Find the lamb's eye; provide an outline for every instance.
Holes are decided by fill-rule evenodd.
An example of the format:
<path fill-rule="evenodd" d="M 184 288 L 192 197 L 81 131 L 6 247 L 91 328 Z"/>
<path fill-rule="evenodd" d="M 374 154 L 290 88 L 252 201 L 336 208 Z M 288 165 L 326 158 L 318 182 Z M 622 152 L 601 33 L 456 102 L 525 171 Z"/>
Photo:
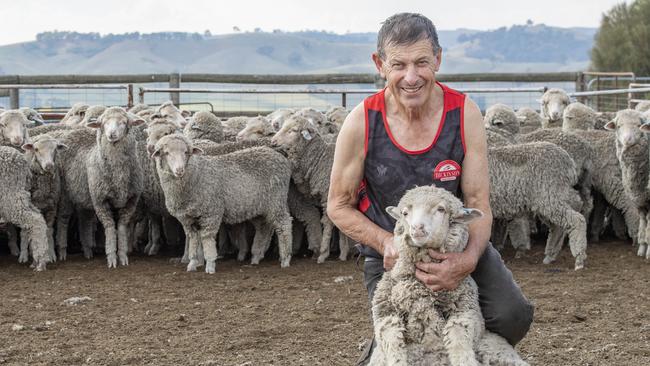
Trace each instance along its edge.
<path fill-rule="evenodd" d="M 438 212 L 442 213 L 446 212 L 445 211 L 444 207 L 438 207 L 437 210 Z"/>

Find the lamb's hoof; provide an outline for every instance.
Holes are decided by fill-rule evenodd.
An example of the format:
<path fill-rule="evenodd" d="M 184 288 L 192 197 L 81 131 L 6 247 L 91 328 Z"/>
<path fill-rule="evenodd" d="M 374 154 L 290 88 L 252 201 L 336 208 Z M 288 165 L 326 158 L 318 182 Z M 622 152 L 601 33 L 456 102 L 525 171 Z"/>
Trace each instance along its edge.
<path fill-rule="evenodd" d="M 42 260 L 37 263 L 36 263 L 34 267 L 34 271 L 38 272 L 45 271 L 46 269 L 46 261 Z"/>
<path fill-rule="evenodd" d="M 216 269 L 216 261 L 207 261 L 206 264 L 205 268 L 205 272 L 209 274 L 214 274 Z"/>
<path fill-rule="evenodd" d="M 577 271 L 583 269 L 585 266 L 586 259 L 586 255 L 584 254 L 577 256 L 575 262 L 575 268 L 574 266 L 575 271 Z"/>
<path fill-rule="evenodd" d="M 129 262 L 128 261 L 128 256 L 124 254 L 125 255 L 121 254 L 119 256 L 120 265 L 123 266 L 128 266 Z"/>
<path fill-rule="evenodd" d="M 258 265 L 260 263 L 261 259 L 261 257 L 253 256 L 251 259 L 251 265 Z"/>
<path fill-rule="evenodd" d="M 59 261 L 66 261 L 67 259 L 67 250 L 63 249 L 64 250 L 60 250 L 59 253 L 58 257 Z"/>
<path fill-rule="evenodd" d="M 553 263 L 555 260 L 556 259 L 549 256 L 545 256 L 545 258 L 543 260 L 543 264 L 547 265 Z"/>
<path fill-rule="evenodd" d="M 246 258 L 247 254 L 248 253 L 239 253 L 237 257 L 237 260 L 240 262 L 244 262 Z"/>
<path fill-rule="evenodd" d="M 117 266 L 117 257 L 115 253 L 109 253 L 111 254 L 107 254 L 107 260 L 108 268 L 116 268 Z"/>
<path fill-rule="evenodd" d="M 20 253 L 18 260 L 19 263 L 27 263 L 29 261 L 29 257 L 27 253 Z"/>
<path fill-rule="evenodd" d="M 52 262 L 56 262 L 57 258 L 56 254 L 54 250 L 52 250 L 48 252 L 49 257 L 49 261 Z"/>
<path fill-rule="evenodd" d="M 526 251 L 524 250 L 517 250 L 515 254 L 515 259 L 520 259 L 525 257 L 526 253 Z"/>
<path fill-rule="evenodd" d="M 281 261 L 281 268 L 288 268 L 290 265 L 291 257 L 289 257 L 282 260 Z"/>
<path fill-rule="evenodd" d="M 151 243 L 150 243 L 145 247 L 144 251 L 146 255 L 152 256 L 157 255 L 159 251 L 159 246 Z"/>
<path fill-rule="evenodd" d="M 180 259 L 180 263 L 185 264 L 189 263 L 190 261 L 189 257 L 184 256 Z"/>
<path fill-rule="evenodd" d="M 345 254 L 342 254 L 339 256 L 339 260 L 342 261 L 347 261 L 347 254 L 343 255 Z"/>
<path fill-rule="evenodd" d="M 83 248 L 84 256 L 87 259 L 92 259 L 94 255 L 93 250 L 90 248 Z"/>
<path fill-rule="evenodd" d="M 15 257 L 17 257 L 21 254 L 20 253 L 18 250 L 11 248 L 10 248 L 10 254 Z"/>
<path fill-rule="evenodd" d="M 317 263 L 320 264 L 324 263 L 328 257 L 328 255 L 324 254 L 323 254 L 319 256 L 317 260 Z"/>
<path fill-rule="evenodd" d="M 637 252 L 637 256 L 644 257 L 645 255 L 647 260 L 647 257 L 650 252 L 650 251 L 647 251 L 647 244 L 640 244 Z"/>
<path fill-rule="evenodd" d="M 190 272 L 196 272 L 197 270 L 197 266 L 198 262 L 195 260 L 190 260 L 190 261 L 187 266 L 187 271 Z"/>

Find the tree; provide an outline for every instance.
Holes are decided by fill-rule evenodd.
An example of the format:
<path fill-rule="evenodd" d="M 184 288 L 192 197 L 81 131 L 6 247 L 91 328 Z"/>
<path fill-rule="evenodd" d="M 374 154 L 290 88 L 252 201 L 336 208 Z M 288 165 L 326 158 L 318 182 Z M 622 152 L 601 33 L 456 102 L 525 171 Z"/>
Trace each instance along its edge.
<path fill-rule="evenodd" d="M 591 53 L 592 69 L 599 71 L 631 71 L 638 75 L 650 75 L 650 0 L 636 0 L 629 5 L 624 3 L 616 5 L 603 16 L 600 27 L 595 37 L 595 41 Z"/>

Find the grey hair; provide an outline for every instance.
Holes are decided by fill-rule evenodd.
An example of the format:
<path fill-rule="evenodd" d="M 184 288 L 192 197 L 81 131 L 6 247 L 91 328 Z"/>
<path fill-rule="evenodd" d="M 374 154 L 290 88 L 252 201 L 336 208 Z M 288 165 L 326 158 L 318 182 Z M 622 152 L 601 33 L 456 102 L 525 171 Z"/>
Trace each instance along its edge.
<path fill-rule="evenodd" d="M 415 13 L 399 13 L 389 17 L 383 22 L 378 34 L 377 45 L 377 52 L 380 58 L 385 58 L 385 47 L 388 45 L 409 45 L 425 39 L 430 41 L 434 54 L 437 54 L 441 48 L 439 43 L 437 31 L 432 21 L 423 15 Z"/>

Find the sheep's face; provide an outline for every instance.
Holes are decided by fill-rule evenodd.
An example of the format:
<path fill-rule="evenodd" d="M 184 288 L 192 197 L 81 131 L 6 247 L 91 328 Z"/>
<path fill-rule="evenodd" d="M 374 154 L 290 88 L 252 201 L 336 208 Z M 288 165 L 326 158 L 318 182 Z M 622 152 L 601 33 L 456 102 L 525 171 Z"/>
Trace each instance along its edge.
<path fill-rule="evenodd" d="M 520 124 L 519 119 L 513 110 L 509 107 L 502 104 L 497 104 L 487 109 L 484 120 L 485 126 L 488 127 L 492 126 L 498 128 L 505 130 L 514 134 L 518 133 Z"/>
<path fill-rule="evenodd" d="M 439 69 L 441 62 L 441 51 L 435 52 L 429 40 L 423 39 L 411 44 L 389 44 L 384 47 L 385 53 L 382 58 L 375 52 L 372 57 L 381 76 L 386 79 L 390 94 L 403 109 L 418 109 L 423 107 L 429 102 L 435 88 L 435 74 Z"/>
<path fill-rule="evenodd" d="M 614 119 L 606 124 L 605 129 L 615 131 L 616 135 L 617 146 L 621 147 L 625 149 L 638 143 L 642 140 L 646 138 L 644 131 L 646 131 L 643 126 L 648 121 L 643 114 L 637 111 L 629 109 L 618 111 Z"/>
<path fill-rule="evenodd" d="M 556 89 L 551 89 L 545 93 L 542 97 L 541 103 L 541 107 L 542 115 L 547 118 L 551 121 L 558 121 L 562 118 L 564 109 L 570 104 L 570 99 L 568 95 L 562 90 Z"/>
<path fill-rule="evenodd" d="M 156 143 L 165 136 L 173 134 L 179 134 L 184 133 L 176 124 L 162 120 L 160 120 L 152 123 L 144 130 L 147 135 L 147 150 L 149 154 L 152 154 L 155 149 Z"/>
<path fill-rule="evenodd" d="M 255 140 L 275 135 L 275 131 L 272 127 L 270 122 L 265 118 L 261 117 L 257 117 L 251 119 L 247 122 L 246 127 L 242 130 L 236 135 L 236 141 Z"/>
<path fill-rule="evenodd" d="M 3 136 L 14 146 L 22 146 L 28 139 L 27 127 L 33 124 L 26 118 L 24 114 L 19 111 L 13 110 L 9 110 L 0 114 L 0 129 Z"/>
<path fill-rule="evenodd" d="M 78 103 L 73 105 L 64 118 L 59 123 L 63 124 L 72 126 L 79 125 L 84 118 L 88 105 Z"/>
<path fill-rule="evenodd" d="M 154 115 L 155 116 L 159 116 L 171 122 L 176 124 L 182 128 L 187 124 L 187 120 L 190 116 L 190 112 L 184 110 L 182 111 L 177 108 L 172 102 L 167 102 L 159 106 Z"/>
<path fill-rule="evenodd" d="M 57 152 L 67 149 L 68 147 L 57 140 L 45 135 L 40 135 L 35 137 L 33 141 L 22 145 L 22 149 L 27 152 L 24 156 L 34 164 L 35 161 L 43 172 L 52 173 L 55 171 L 55 159 Z"/>
<path fill-rule="evenodd" d="M 96 119 L 91 119 L 86 123 L 85 127 L 95 128 L 99 129 L 101 134 L 109 143 L 114 144 L 123 139 L 128 134 L 129 128 L 144 123 L 143 119 L 127 112 L 123 108 L 117 107 L 112 107 L 107 109 Z"/>
<path fill-rule="evenodd" d="M 395 228 L 401 227 L 410 240 L 405 241 L 410 245 L 421 248 L 441 249 L 446 242 L 450 226 L 454 223 L 467 223 L 483 215 L 480 210 L 463 208 L 461 202 L 450 193 L 440 188 L 432 187 L 418 187 L 407 192 L 400 201 L 398 207 L 390 206 L 385 209 L 398 223 Z"/>
<path fill-rule="evenodd" d="M 284 150 L 298 155 L 310 141 L 318 134 L 315 127 L 309 123 L 309 121 L 303 117 L 294 115 L 287 120 L 282 127 L 273 137 L 271 141 L 272 146 L 279 147 Z"/>
<path fill-rule="evenodd" d="M 169 135 L 171 136 L 166 136 L 156 143 L 152 156 L 156 161 L 157 166 L 165 172 L 177 178 L 182 178 L 186 170 L 190 157 L 194 155 L 202 154 L 204 152 L 199 148 L 193 147 L 188 139 L 183 136 L 179 136 Z"/>
<path fill-rule="evenodd" d="M 267 118 L 270 122 L 273 130 L 276 131 L 280 130 L 283 125 L 285 120 L 291 116 L 295 111 L 290 109 L 279 109 L 267 115 Z"/>

